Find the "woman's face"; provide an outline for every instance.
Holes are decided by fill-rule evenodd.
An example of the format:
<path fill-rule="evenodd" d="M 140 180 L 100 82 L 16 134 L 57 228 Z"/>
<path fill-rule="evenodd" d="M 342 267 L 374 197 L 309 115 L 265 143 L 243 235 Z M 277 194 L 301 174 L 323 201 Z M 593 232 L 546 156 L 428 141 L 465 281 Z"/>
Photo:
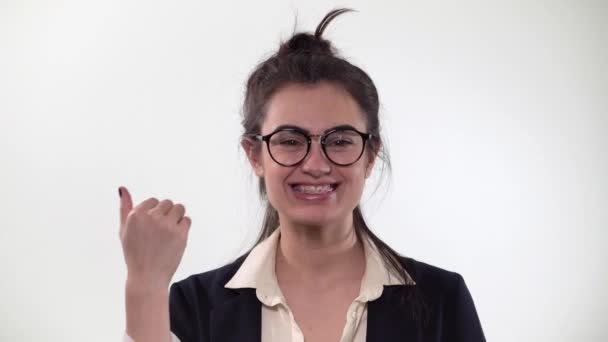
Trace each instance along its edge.
<path fill-rule="evenodd" d="M 264 142 L 262 148 L 248 154 L 257 175 L 264 178 L 269 202 L 278 211 L 281 222 L 289 221 L 296 224 L 319 226 L 344 222 L 359 202 L 363 191 L 365 180 L 371 172 L 375 155 L 366 151 L 356 163 L 348 166 L 338 166 L 329 161 L 323 153 L 318 139 L 313 138 L 311 149 L 305 159 L 299 165 L 288 167 L 279 165 L 272 159 Z M 313 85 L 291 84 L 282 88 L 273 95 L 268 104 L 266 116 L 261 128 L 261 135 L 267 135 L 283 125 L 295 126 L 305 130 L 310 134 L 321 134 L 337 126 L 349 125 L 361 132 L 367 132 L 366 123 L 357 103 L 342 87 L 328 82 L 323 82 Z"/>

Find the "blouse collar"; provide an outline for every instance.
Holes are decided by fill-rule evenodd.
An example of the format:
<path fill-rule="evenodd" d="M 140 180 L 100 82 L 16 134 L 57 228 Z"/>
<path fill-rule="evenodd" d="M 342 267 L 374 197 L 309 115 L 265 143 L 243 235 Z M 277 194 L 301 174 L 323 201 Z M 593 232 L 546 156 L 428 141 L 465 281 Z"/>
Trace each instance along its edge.
<path fill-rule="evenodd" d="M 237 289 L 242 288 L 256 288 L 256 297 L 265 305 L 271 307 L 280 303 L 285 303 L 285 299 L 279 287 L 275 271 L 276 252 L 280 235 L 280 230 L 278 227 L 269 237 L 254 247 L 246 258 L 233 277 L 225 284 L 225 288 Z M 406 271 L 405 274 L 406 278 L 404 282 L 387 268 L 376 247 L 369 238 L 365 238 L 363 243 L 366 265 L 359 295 L 354 301 L 366 302 L 374 300 L 381 296 L 384 286 L 393 285 L 415 285 L 415 282 Z"/>

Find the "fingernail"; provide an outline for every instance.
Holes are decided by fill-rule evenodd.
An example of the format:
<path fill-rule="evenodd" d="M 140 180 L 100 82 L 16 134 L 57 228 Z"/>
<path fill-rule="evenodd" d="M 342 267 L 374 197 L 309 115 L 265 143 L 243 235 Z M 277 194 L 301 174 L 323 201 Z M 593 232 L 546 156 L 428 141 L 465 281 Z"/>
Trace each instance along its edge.
<path fill-rule="evenodd" d="M 118 187 L 119 197 L 122 197 L 122 190 L 123 189 L 119 188 Z"/>

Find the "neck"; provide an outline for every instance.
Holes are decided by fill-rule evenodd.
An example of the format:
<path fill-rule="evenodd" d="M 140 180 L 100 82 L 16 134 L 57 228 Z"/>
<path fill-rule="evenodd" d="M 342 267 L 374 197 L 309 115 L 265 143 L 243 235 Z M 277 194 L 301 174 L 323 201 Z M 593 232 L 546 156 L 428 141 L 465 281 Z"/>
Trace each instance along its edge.
<path fill-rule="evenodd" d="M 359 279 L 363 274 L 365 266 L 365 258 L 362 245 L 357 236 L 353 224 L 352 216 L 343 222 L 325 226 L 314 226 L 300 225 L 283 220 L 280 225 L 281 235 L 277 252 L 276 271 L 285 279 L 303 282 L 324 279 L 328 281 L 337 280 L 346 278 Z"/>

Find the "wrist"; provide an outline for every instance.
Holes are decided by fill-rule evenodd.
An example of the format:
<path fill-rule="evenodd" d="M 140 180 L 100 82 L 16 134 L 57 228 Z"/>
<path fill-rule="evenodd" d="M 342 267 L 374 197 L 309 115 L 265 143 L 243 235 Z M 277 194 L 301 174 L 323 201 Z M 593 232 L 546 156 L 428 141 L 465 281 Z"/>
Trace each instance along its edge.
<path fill-rule="evenodd" d="M 170 285 L 170 281 L 158 279 L 151 277 L 147 277 L 136 275 L 128 274 L 126 282 L 126 290 L 127 294 L 133 295 L 142 294 L 166 294 Z"/>

